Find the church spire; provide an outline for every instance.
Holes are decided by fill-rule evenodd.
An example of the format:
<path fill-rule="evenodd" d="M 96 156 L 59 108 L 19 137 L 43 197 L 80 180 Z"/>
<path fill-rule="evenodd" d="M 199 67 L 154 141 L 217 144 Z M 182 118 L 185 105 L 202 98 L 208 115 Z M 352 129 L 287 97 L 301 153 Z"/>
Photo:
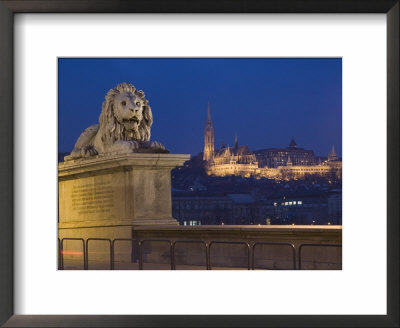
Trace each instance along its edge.
<path fill-rule="evenodd" d="M 209 102 L 208 101 L 207 114 L 207 121 L 213 121 L 211 120 L 210 107 Z"/>
<path fill-rule="evenodd" d="M 211 117 L 210 108 L 209 102 L 208 101 L 207 110 L 206 126 L 207 129 L 207 127 L 211 127 L 212 129 L 212 121 Z"/>
<path fill-rule="evenodd" d="M 207 161 L 208 162 L 213 162 L 214 152 L 214 130 L 211 118 L 210 110 L 210 106 L 208 102 L 207 109 L 207 117 L 204 132 L 204 145 L 203 160 Z"/>
<path fill-rule="evenodd" d="M 338 160 L 338 158 L 333 145 L 332 144 L 332 149 L 328 156 L 328 161 L 334 161 Z"/>
<path fill-rule="evenodd" d="M 235 135 L 234 148 L 237 149 L 238 147 L 238 140 L 237 133 L 235 133 Z"/>

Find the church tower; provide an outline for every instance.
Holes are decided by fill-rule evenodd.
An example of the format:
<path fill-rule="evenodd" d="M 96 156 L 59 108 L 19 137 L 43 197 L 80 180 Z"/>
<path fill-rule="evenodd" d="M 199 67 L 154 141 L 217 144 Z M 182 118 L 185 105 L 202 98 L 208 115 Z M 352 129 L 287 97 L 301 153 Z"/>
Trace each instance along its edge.
<path fill-rule="evenodd" d="M 212 123 L 209 104 L 208 103 L 207 114 L 207 118 L 204 131 L 204 147 L 203 160 L 210 162 L 213 162 L 214 154 L 214 129 Z"/>
<path fill-rule="evenodd" d="M 337 161 L 338 159 L 338 158 L 335 151 L 334 146 L 332 146 L 332 149 L 328 156 L 328 161 Z"/>

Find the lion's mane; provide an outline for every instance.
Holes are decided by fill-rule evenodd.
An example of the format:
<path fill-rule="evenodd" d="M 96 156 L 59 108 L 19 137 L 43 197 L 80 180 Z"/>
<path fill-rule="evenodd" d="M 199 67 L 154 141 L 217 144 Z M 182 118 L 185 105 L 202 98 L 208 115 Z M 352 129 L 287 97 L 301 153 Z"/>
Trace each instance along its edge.
<path fill-rule="evenodd" d="M 99 128 L 98 133 L 100 135 L 103 145 L 110 145 L 118 141 L 131 140 L 146 141 L 150 141 L 150 129 L 153 122 L 153 117 L 152 112 L 144 93 L 142 90 L 137 90 L 132 84 L 126 83 L 121 83 L 114 88 L 109 90 L 102 105 L 102 111 L 99 120 Z M 126 131 L 124 127 L 117 119 L 114 113 L 114 101 L 116 96 L 125 92 L 130 92 L 135 94 L 143 103 L 143 118 L 138 127 L 138 131 Z"/>

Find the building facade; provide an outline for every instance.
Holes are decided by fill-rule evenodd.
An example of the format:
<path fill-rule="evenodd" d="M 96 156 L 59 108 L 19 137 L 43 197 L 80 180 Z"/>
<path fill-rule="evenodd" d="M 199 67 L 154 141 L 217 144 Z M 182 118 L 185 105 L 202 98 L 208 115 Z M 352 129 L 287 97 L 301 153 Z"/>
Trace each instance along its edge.
<path fill-rule="evenodd" d="M 210 109 L 208 104 L 207 112 L 207 116 L 204 133 L 204 145 L 203 160 L 207 162 L 207 173 L 210 175 L 222 176 L 231 175 L 238 175 L 248 177 L 257 173 L 258 165 L 254 154 L 247 145 L 239 146 L 237 136 L 236 134 L 235 138 L 234 147 L 226 147 L 223 143 L 220 149 L 215 150 L 214 145 L 214 130 L 211 118 Z"/>
<path fill-rule="evenodd" d="M 342 203 L 341 190 L 332 190 L 324 193 L 306 194 L 292 194 L 273 197 L 265 201 L 265 215 L 268 221 L 272 224 L 277 224 L 324 225 L 342 225 Z"/>
<path fill-rule="evenodd" d="M 224 224 L 233 225 L 266 224 L 264 204 L 256 201 L 250 194 L 215 194 L 196 192 L 172 192 L 172 215 L 178 221 L 180 225 L 220 225 Z"/>
<path fill-rule="evenodd" d="M 264 177 L 270 179 L 290 180 L 295 179 L 301 179 L 309 175 L 327 176 L 332 175 L 341 179 L 342 163 L 337 156 L 333 147 L 327 159 L 321 163 L 321 158 L 317 158 L 312 150 L 307 150 L 298 147 L 293 137 L 287 148 L 275 148 L 259 150 L 253 153 L 247 145 L 239 146 L 236 134 L 233 147 L 226 147 L 223 143 L 220 149 L 215 150 L 214 145 L 214 130 L 211 118 L 210 109 L 208 104 L 207 112 L 207 116 L 204 133 L 204 148 L 203 159 L 206 163 L 207 175 L 223 176 L 232 175 L 247 177 L 253 176 L 257 178 Z"/>
<path fill-rule="evenodd" d="M 306 150 L 303 148 L 298 148 L 293 137 L 288 147 L 286 148 L 274 148 L 258 150 L 254 152 L 258 163 L 259 163 L 260 167 L 276 168 L 280 166 L 287 166 L 289 162 L 289 164 L 295 166 L 305 166 L 314 165 L 318 164 L 315 154 L 312 150 Z"/>

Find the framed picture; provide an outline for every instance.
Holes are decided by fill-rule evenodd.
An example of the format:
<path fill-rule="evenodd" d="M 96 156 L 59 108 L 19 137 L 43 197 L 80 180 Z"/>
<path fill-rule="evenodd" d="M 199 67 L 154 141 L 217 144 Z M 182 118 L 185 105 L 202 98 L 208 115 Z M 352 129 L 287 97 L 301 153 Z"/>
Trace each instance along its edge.
<path fill-rule="evenodd" d="M 6 326 L 164 326 L 312 326 L 398 326 L 398 224 L 399 84 L 399 1 L 352 1 L 345 4 L 334 1 L 304 3 L 290 0 L 283 2 L 192 3 L 148 1 L 71 3 L 67 1 L 0 1 L 1 48 L 8 50 L 0 52 L 2 127 L 1 187 L 0 291 L 0 323 Z M 326 57 L 343 58 L 343 151 L 344 163 L 343 270 L 314 272 L 246 271 L 231 273 L 154 272 L 70 271 L 56 271 L 56 246 L 50 245 L 56 225 L 52 221 L 57 212 L 57 195 L 52 188 L 57 175 L 48 172 L 55 172 L 57 142 L 57 62 L 60 58 L 77 57 L 240 57 Z M 308 15 L 312 14 L 382 14 L 378 15 Z M 129 41 L 124 50 L 124 35 L 127 31 Z M 84 17 L 82 13 L 103 13 Z M 114 299 L 110 304 L 100 300 Z"/>

